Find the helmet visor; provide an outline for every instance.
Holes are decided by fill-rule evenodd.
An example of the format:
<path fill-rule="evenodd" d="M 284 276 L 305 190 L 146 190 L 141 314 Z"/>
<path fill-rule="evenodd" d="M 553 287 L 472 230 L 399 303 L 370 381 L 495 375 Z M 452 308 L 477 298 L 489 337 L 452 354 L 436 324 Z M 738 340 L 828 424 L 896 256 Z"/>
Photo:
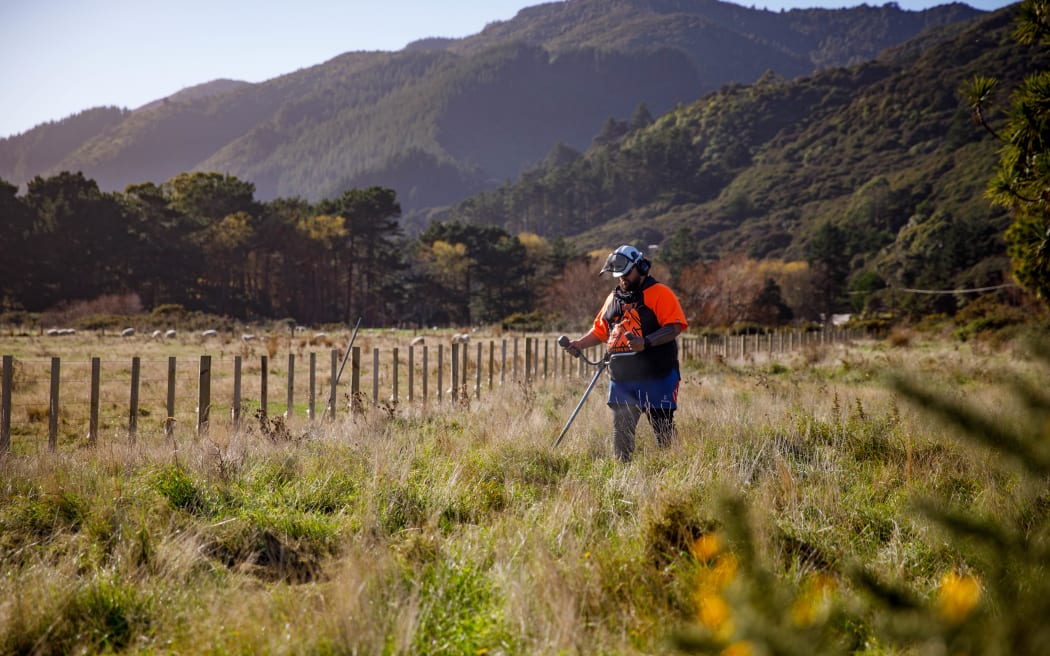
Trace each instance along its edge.
<path fill-rule="evenodd" d="M 603 274 L 610 271 L 614 277 L 620 277 L 628 273 L 633 267 L 635 262 L 622 253 L 615 252 L 609 255 L 599 275 Z"/>

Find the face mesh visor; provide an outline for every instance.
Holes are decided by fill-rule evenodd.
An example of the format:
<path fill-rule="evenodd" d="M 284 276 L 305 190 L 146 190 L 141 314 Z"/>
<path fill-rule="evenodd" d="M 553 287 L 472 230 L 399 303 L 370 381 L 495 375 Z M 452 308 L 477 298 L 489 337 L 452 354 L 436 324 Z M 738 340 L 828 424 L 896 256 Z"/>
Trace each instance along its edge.
<path fill-rule="evenodd" d="M 628 273 L 635 263 L 625 255 L 621 253 L 615 252 L 609 255 L 600 273 L 611 272 L 614 277 L 619 277 Z"/>

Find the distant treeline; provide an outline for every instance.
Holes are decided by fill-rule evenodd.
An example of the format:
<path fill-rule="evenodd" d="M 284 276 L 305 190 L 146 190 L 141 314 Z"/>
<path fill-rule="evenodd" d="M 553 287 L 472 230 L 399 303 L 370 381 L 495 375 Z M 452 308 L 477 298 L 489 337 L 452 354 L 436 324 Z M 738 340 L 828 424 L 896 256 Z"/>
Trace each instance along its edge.
<path fill-rule="evenodd" d="M 418 236 L 406 237 L 399 224 L 400 207 L 393 190 L 381 187 L 351 189 L 339 197 L 314 203 L 298 199 L 255 200 L 253 184 L 219 173 L 183 173 L 160 185 L 147 183 L 129 186 L 124 192 L 106 193 L 80 173 L 64 172 L 49 178 L 36 177 L 22 196 L 13 184 L 0 180 L 0 216 L 5 227 L 3 256 L 0 260 L 0 296 L 5 310 L 37 312 L 115 294 L 135 294 L 146 309 L 170 305 L 247 320 L 290 318 L 314 324 L 362 319 L 371 326 L 504 324 L 528 329 L 586 326 L 614 282 L 596 275 L 603 252 L 581 253 L 561 238 L 547 239 L 531 233 L 510 234 L 502 227 L 453 221 L 434 222 Z M 657 264 L 653 273 L 673 284 L 696 325 L 780 324 L 825 316 L 844 307 L 841 286 L 831 286 L 818 250 L 812 262 L 757 261 L 738 254 L 704 264 L 684 232 L 650 253 Z"/>

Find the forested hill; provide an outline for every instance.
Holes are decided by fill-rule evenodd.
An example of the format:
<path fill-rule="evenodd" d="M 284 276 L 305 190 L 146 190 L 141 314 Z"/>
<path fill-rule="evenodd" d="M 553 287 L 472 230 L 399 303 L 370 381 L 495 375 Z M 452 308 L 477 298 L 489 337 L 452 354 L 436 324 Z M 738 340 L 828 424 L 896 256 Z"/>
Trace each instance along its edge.
<path fill-rule="evenodd" d="M 999 78 L 1003 97 L 1026 74 L 1047 63 L 1046 49 L 1017 45 L 1011 37 L 1014 9 L 1008 8 L 973 22 L 947 42 L 903 45 L 872 62 L 793 80 L 768 75 L 753 85 L 732 85 L 651 121 L 637 120 L 608 124 L 597 144 L 582 154 L 562 145 L 554 149 L 547 161 L 513 183 L 473 197 L 449 211 L 449 219 L 503 226 L 507 231 L 569 236 L 582 248 L 601 248 L 624 242 L 696 249 L 708 261 L 739 252 L 757 258 L 809 259 L 817 245 L 834 243 L 842 275 L 936 288 L 1000 283 L 1006 266 L 1001 234 L 1007 223 L 1005 213 L 990 206 L 983 193 L 997 161 L 998 142 L 973 123 L 957 89 L 977 73 Z"/>
<path fill-rule="evenodd" d="M 0 178 L 22 185 L 35 175 L 82 170 L 105 190 L 121 190 L 133 182 L 162 182 L 188 170 L 221 171 L 255 183 L 260 199 L 299 196 L 313 200 L 337 195 L 347 188 L 378 184 L 396 189 L 405 210 L 446 205 L 511 178 L 541 159 L 558 141 L 583 150 L 608 118 L 625 119 L 642 104 L 655 116 L 731 82 L 750 83 L 768 69 L 788 79 L 822 68 L 868 60 L 887 45 L 900 43 L 930 28 L 947 37 L 953 25 L 983 13 L 956 3 L 920 12 L 901 11 L 895 4 L 839 10 L 810 10 L 773 13 L 710 0 L 570 0 L 531 7 L 466 39 L 427 39 L 395 53 L 355 52 L 259 84 L 204 84 L 204 93 L 180 93 L 132 112 L 98 109 L 0 141 Z"/>

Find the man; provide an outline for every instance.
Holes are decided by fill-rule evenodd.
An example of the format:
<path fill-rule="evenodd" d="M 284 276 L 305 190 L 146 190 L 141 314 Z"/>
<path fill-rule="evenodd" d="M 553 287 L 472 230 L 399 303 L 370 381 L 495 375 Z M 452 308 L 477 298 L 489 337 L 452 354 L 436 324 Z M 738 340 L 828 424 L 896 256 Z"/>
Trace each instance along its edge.
<path fill-rule="evenodd" d="M 676 337 L 689 326 L 679 301 L 670 288 L 649 276 L 651 264 L 634 246 L 622 245 L 609 255 L 599 275 L 610 271 L 619 283 L 609 295 L 587 334 L 568 343 L 564 348 L 575 357 L 584 349 L 605 343 L 610 353 L 634 354 L 629 357 L 611 358 L 608 403 L 613 413 L 613 444 L 616 458 L 629 462 L 635 449 L 635 435 L 639 417 L 645 412 L 661 447 L 669 446 L 675 436 L 673 414 L 677 407 L 677 395 L 680 378 Z"/>

